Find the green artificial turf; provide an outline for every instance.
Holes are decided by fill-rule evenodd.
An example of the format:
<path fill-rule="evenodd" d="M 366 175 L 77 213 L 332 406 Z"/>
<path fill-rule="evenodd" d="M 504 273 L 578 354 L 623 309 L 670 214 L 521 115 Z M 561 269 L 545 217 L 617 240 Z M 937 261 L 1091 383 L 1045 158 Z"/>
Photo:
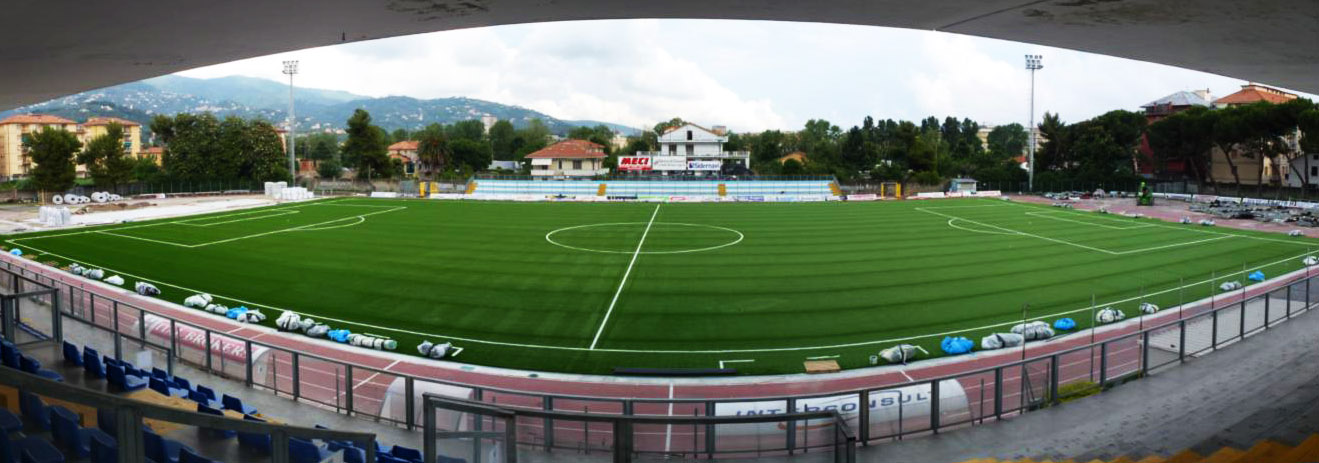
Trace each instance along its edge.
<path fill-rule="evenodd" d="M 464 349 L 454 360 L 473 364 L 562 372 L 605 373 L 616 367 L 731 367 L 750 374 L 801 372 L 804 359 L 835 356 L 844 369 L 865 366 L 879 350 L 902 342 L 918 344 L 936 356 L 944 334 L 964 335 L 974 340 L 1026 318 L 1052 321 L 1066 315 L 1089 327 L 1091 298 L 1135 316 L 1141 300 L 1167 307 L 1209 296 L 1223 280 L 1247 281 L 1241 269 L 1261 269 L 1271 278 L 1296 268 L 1315 241 L 1272 234 L 1177 224 L 986 199 L 857 203 L 708 203 L 700 204 L 590 203 L 535 203 L 362 199 L 339 199 L 183 218 L 11 236 L 4 242 L 44 261 L 77 262 L 125 276 L 128 288 L 141 279 L 158 283 L 164 299 L 178 302 L 197 291 L 212 293 L 225 305 L 264 309 L 272 326 L 280 308 L 295 310 L 339 328 L 393 337 L 408 354 L 420 340 L 449 341 Z"/>

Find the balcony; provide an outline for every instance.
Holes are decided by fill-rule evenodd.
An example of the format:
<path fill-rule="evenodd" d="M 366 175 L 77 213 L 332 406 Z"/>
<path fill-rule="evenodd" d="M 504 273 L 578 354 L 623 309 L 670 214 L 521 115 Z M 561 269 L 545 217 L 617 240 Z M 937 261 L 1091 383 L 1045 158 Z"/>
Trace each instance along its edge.
<path fill-rule="evenodd" d="M 637 151 L 636 156 L 648 157 L 665 156 L 679 156 L 688 158 L 705 159 L 749 159 L 750 155 L 750 151 L 727 151 L 716 153 L 694 154 L 676 153 L 672 153 L 661 151 Z"/>
<path fill-rule="evenodd" d="M 548 169 L 532 169 L 530 174 L 534 177 L 589 177 L 607 175 L 609 174 L 609 169 L 566 169 L 562 170 Z"/>

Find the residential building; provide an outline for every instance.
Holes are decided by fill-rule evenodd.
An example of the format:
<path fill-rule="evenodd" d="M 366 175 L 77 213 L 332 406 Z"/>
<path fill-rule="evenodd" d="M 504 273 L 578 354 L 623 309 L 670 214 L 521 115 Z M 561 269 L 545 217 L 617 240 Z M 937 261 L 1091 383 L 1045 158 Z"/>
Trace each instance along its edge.
<path fill-rule="evenodd" d="M 603 162 L 607 156 L 604 151 L 604 146 L 585 140 L 570 139 L 558 142 L 530 154 L 525 157 L 531 160 L 531 175 L 538 177 L 588 177 L 608 174 L 610 170 L 603 168 Z"/>
<path fill-rule="evenodd" d="M 409 177 L 414 177 L 417 175 L 418 155 L 418 141 L 412 140 L 405 140 L 394 143 L 387 148 L 389 158 L 398 160 L 403 164 L 404 170 L 404 174 Z"/>
<path fill-rule="evenodd" d="M 1226 153 L 1216 148 L 1211 151 L 1211 178 L 1214 182 L 1229 183 L 1238 182 L 1243 185 L 1280 184 L 1292 187 L 1298 187 L 1305 183 L 1312 185 L 1319 185 L 1319 157 L 1312 153 L 1307 157 L 1300 152 L 1299 142 L 1301 135 L 1298 130 L 1283 137 L 1289 152 L 1269 158 L 1254 156 L 1248 157 L 1236 151 Z M 1212 108 L 1223 108 L 1264 102 L 1275 104 L 1283 103 L 1299 98 L 1296 94 L 1250 82 L 1241 86 L 1238 91 L 1213 101 Z M 1289 162 L 1295 162 L 1299 164 L 1294 170 Z M 1311 172 L 1304 172 L 1308 168 Z M 1237 175 L 1233 175 L 1234 169 Z"/>
<path fill-rule="evenodd" d="M 709 129 L 690 123 L 671 128 L 658 136 L 659 151 L 638 152 L 635 156 L 648 158 L 663 157 L 671 158 L 676 157 L 686 158 L 687 163 L 716 161 L 737 163 L 749 169 L 750 151 L 724 151 L 723 144 L 728 140 L 726 127 L 717 125 Z"/>
<path fill-rule="evenodd" d="M 1158 99 L 1141 106 L 1149 124 L 1177 113 L 1197 107 L 1211 107 L 1213 99 L 1211 92 L 1207 89 L 1190 91 L 1180 91 Z M 1162 166 L 1156 166 L 1153 156 L 1153 152 L 1149 144 L 1147 135 L 1142 135 L 1137 157 L 1133 160 L 1135 172 L 1148 177 L 1158 176 L 1167 177 L 1183 177 L 1186 172 L 1186 164 L 1182 161 L 1170 161 Z"/>
<path fill-rule="evenodd" d="M 24 143 L 25 139 L 35 132 L 39 132 L 46 127 L 51 127 L 65 130 L 76 135 L 79 129 L 76 122 L 56 116 L 33 114 L 19 114 L 0 120 L 0 176 L 5 180 L 26 177 L 33 165 L 27 155 L 27 148 Z"/>
<path fill-rule="evenodd" d="M 138 158 L 150 158 L 158 166 L 163 166 L 163 162 L 164 148 L 162 147 L 155 146 L 144 148 L 139 152 Z"/>
<path fill-rule="evenodd" d="M 122 142 L 126 153 L 135 158 L 139 156 L 142 148 L 141 127 L 139 123 L 124 119 L 109 117 L 92 117 L 80 125 L 79 139 L 85 146 L 94 139 L 107 133 L 110 124 L 118 124 L 123 128 Z"/>

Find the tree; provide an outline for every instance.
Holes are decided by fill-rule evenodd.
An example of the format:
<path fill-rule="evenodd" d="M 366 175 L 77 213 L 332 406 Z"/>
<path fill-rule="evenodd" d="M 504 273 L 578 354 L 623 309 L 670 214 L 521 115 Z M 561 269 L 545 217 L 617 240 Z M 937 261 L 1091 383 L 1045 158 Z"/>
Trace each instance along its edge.
<path fill-rule="evenodd" d="M 661 135 L 671 129 L 687 124 L 688 123 L 678 116 L 671 119 L 671 120 L 659 123 L 654 126 L 653 131 L 653 135 Z"/>
<path fill-rule="evenodd" d="M 794 159 L 788 159 L 783 162 L 779 174 L 782 175 L 801 175 L 805 173 L 805 168 L 802 163 Z"/>
<path fill-rule="evenodd" d="M 492 158 L 491 150 L 489 145 L 485 143 L 468 139 L 455 139 L 450 142 L 450 148 L 452 155 L 452 161 L 454 169 L 459 169 L 465 172 L 474 172 L 486 169 L 490 165 Z"/>
<path fill-rule="evenodd" d="M 133 163 L 132 174 L 133 180 L 139 182 L 150 183 L 163 181 L 164 173 L 157 164 L 155 160 L 149 157 L 141 157 L 132 161 Z"/>
<path fill-rule="evenodd" d="M 390 135 L 390 141 L 395 143 L 402 141 L 411 140 L 409 131 L 406 129 L 400 128 L 393 131 Z"/>
<path fill-rule="evenodd" d="M 30 176 L 35 187 L 41 192 L 59 192 L 66 191 L 74 185 L 76 177 L 76 168 L 73 158 L 82 146 L 75 135 L 62 129 L 46 126 L 40 131 L 25 137 L 23 141 L 28 156 L 35 165 L 30 169 Z"/>
<path fill-rule="evenodd" d="M 117 187 L 132 180 L 134 163 L 125 150 L 123 140 L 123 127 L 117 123 L 112 123 L 107 126 L 106 132 L 89 141 L 84 150 L 77 155 L 77 162 L 85 166 L 95 185 L 100 188 L 118 191 Z"/>
<path fill-rule="evenodd" d="M 447 163 L 451 154 L 448 137 L 444 127 L 439 124 L 430 124 L 418 134 L 418 161 L 424 178 L 431 178 L 435 172 L 441 172 Z"/>
<path fill-rule="evenodd" d="M 504 120 L 500 120 L 491 126 L 488 135 L 492 149 L 493 155 L 495 160 L 512 160 L 514 155 L 514 140 L 516 136 L 515 129 L 511 122 Z"/>
<path fill-rule="evenodd" d="M 1045 141 L 1037 152 L 1034 160 L 1036 165 L 1034 170 L 1037 172 L 1066 169 L 1068 165 L 1067 152 L 1068 141 L 1066 131 L 1068 125 L 1060 119 L 1059 115 L 1046 112 L 1043 116 L 1042 121 L 1038 126 L 1039 134 Z"/>
<path fill-rule="evenodd" d="M 1213 145 L 1212 132 L 1216 113 L 1206 108 L 1196 107 L 1175 114 L 1150 124 L 1147 132 L 1148 140 L 1156 164 L 1164 166 L 1171 162 L 1180 162 L 1188 168 L 1198 184 L 1203 184 L 1209 179 L 1210 155 Z"/>
<path fill-rule="evenodd" d="M 320 162 L 317 168 L 317 174 L 320 178 L 329 180 L 341 178 L 343 171 L 343 166 L 336 160 L 330 159 Z"/>
<path fill-rule="evenodd" d="M 348 120 L 346 132 L 348 136 L 341 150 L 344 164 L 356 168 L 358 177 L 383 177 L 389 174 L 388 166 L 389 160 L 387 153 L 386 135 L 383 129 L 377 126 L 371 125 L 371 117 L 368 112 L 358 108 Z"/>
<path fill-rule="evenodd" d="M 484 124 L 479 120 L 466 120 L 458 122 L 449 127 L 448 134 L 450 139 L 456 140 L 463 139 L 473 141 L 483 141 L 485 137 L 485 131 Z"/>
<path fill-rule="evenodd" d="M 309 136 L 309 150 L 304 152 L 308 158 L 319 162 L 322 161 L 334 159 L 338 156 L 338 140 L 336 135 L 325 133 L 320 133 Z"/>
<path fill-rule="evenodd" d="M 1015 123 L 998 126 L 991 130 L 987 137 L 988 151 L 994 159 L 1008 159 L 1020 156 L 1028 145 L 1029 137 L 1022 125 Z"/>

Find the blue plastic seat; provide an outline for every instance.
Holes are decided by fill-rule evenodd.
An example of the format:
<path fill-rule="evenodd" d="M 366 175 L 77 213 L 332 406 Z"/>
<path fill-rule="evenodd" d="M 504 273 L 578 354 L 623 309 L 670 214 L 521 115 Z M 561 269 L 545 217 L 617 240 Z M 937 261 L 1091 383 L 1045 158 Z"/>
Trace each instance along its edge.
<path fill-rule="evenodd" d="M 196 391 L 206 396 L 210 401 L 214 401 L 218 400 L 217 396 L 213 390 L 208 387 L 198 384 L 195 388 Z"/>
<path fill-rule="evenodd" d="M 123 361 L 118 361 L 119 365 L 123 367 L 127 375 L 134 376 L 140 378 L 145 379 L 150 376 L 148 373 L 142 370 L 137 368 L 129 362 Z"/>
<path fill-rule="evenodd" d="M 419 450 L 405 447 L 396 444 L 391 451 L 389 455 L 405 460 L 421 462 L 422 460 L 422 454 Z"/>
<path fill-rule="evenodd" d="M 214 415 L 223 417 L 225 416 L 222 410 L 214 408 L 198 403 L 196 412 L 200 413 Z M 202 429 L 225 439 L 236 436 L 236 432 L 232 430 L 227 430 L 211 428 L 202 428 Z"/>
<path fill-rule="evenodd" d="M 147 381 L 137 377 L 127 375 L 122 366 L 116 365 L 107 366 L 107 379 L 111 386 L 126 392 L 142 389 L 147 386 Z"/>
<path fill-rule="evenodd" d="M 184 448 L 180 450 L 179 463 L 214 463 L 214 460 L 197 455 L 195 452 L 188 448 Z"/>
<path fill-rule="evenodd" d="M 72 411 L 62 406 L 52 406 L 48 408 L 50 414 L 52 429 L 52 433 L 55 443 L 66 449 L 77 458 L 82 458 L 90 455 L 90 450 L 91 433 L 105 434 L 96 429 L 84 430 L 80 428 L 78 415 Z"/>
<path fill-rule="evenodd" d="M 167 372 L 158 368 L 153 367 L 151 372 L 151 376 L 154 377 L 159 378 L 163 380 L 170 381 L 171 379 Z"/>
<path fill-rule="evenodd" d="M 13 344 L 7 341 L 0 342 L 0 361 L 4 366 L 16 369 L 20 369 L 20 353 L 18 348 Z"/>
<path fill-rule="evenodd" d="M 165 396 L 180 397 L 187 398 L 189 391 L 173 387 L 173 385 L 158 377 L 153 376 L 148 379 L 149 383 L 149 388 Z"/>
<path fill-rule="evenodd" d="M 257 413 L 257 409 L 254 407 L 246 405 L 239 398 L 225 394 L 223 396 L 222 403 L 225 409 L 236 411 L 245 415 L 249 415 Z"/>
<path fill-rule="evenodd" d="M 289 457 L 291 462 L 296 463 L 317 463 L 322 461 L 329 457 L 330 453 L 328 450 L 311 442 L 311 441 L 299 438 L 289 437 Z"/>
<path fill-rule="evenodd" d="M 20 409 L 24 418 L 42 430 L 50 430 L 50 425 L 49 413 L 45 404 L 40 397 L 35 394 L 25 391 L 20 391 Z"/>
<path fill-rule="evenodd" d="M 188 447 L 174 440 L 165 438 L 149 430 L 143 430 L 144 449 L 147 457 L 148 458 L 158 463 L 178 463 L 181 450 Z"/>
<path fill-rule="evenodd" d="M 264 454 L 269 454 L 272 450 L 272 440 L 271 436 L 267 434 L 240 432 L 237 432 L 237 439 L 241 447 L 245 447 L 257 452 Z M 258 422 L 265 422 L 265 420 L 245 415 L 243 420 Z"/>
<path fill-rule="evenodd" d="M 190 381 L 185 378 L 178 376 L 173 376 L 172 381 L 176 387 L 182 389 L 190 391 L 193 389 L 191 385 Z"/>
<path fill-rule="evenodd" d="M 19 431 L 24 427 L 21 418 L 8 410 L 0 407 L 0 431 L 3 431 L 4 436 L 0 436 L 1 437 L 6 437 L 10 433 Z"/>
<path fill-rule="evenodd" d="M 95 350 L 88 348 L 84 348 L 82 355 L 82 364 L 85 371 L 86 372 L 98 378 L 106 378 L 106 373 L 104 365 Z"/>
<path fill-rule="evenodd" d="M 91 447 L 90 463 L 118 463 L 118 448 L 117 441 L 108 437 L 108 435 L 98 434 L 92 434 Z"/>
<path fill-rule="evenodd" d="M 44 378 L 63 382 L 62 376 L 53 371 L 42 368 L 41 362 L 34 358 L 19 353 L 20 361 L 20 368 L 21 370 Z"/>
<path fill-rule="evenodd" d="M 192 401 L 213 408 L 221 408 L 222 406 L 220 403 L 210 399 L 205 394 L 191 389 L 187 394 L 187 398 Z"/>
<path fill-rule="evenodd" d="M 97 427 L 108 435 L 117 438 L 117 426 L 116 413 L 113 409 L 101 408 L 97 408 Z"/>
<path fill-rule="evenodd" d="M 83 364 L 81 351 L 79 350 L 77 346 L 67 341 L 63 341 L 63 358 L 66 363 L 71 365 L 80 366 Z"/>
<path fill-rule="evenodd" d="M 343 451 L 343 459 L 344 463 L 365 463 L 365 451 L 355 447 L 346 447 L 342 449 Z"/>
<path fill-rule="evenodd" d="M 18 462 L 20 457 L 24 461 L 30 461 L 36 463 L 65 463 L 64 456 L 51 443 L 36 437 L 27 437 L 12 441 L 7 438 L 0 439 L 0 462 Z"/>

